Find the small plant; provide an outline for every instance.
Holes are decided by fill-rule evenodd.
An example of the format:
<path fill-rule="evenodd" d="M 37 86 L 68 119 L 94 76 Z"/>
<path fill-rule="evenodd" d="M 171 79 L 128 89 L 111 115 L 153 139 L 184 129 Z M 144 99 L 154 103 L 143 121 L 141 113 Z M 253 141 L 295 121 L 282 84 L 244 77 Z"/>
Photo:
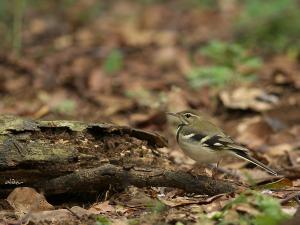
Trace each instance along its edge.
<path fill-rule="evenodd" d="M 191 86 L 195 88 L 205 86 L 217 86 L 219 87 L 229 83 L 232 79 L 233 75 L 233 71 L 230 68 L 222 66 L 210 66 L 206 67 L 198 67 L 193 69 L 188 75 L 189 82 Z"/>
<path fill-rule="evenodd" d="M 248 65 L 256 69 L 260 67 L 261 66 L 261 62 L 260 58 L 252 56 L 249 53 L 244 47 L 238 44 L 234 43 L 229 43 L 216 40 L 212 41 L 207 45 L 200 49 L 200 53 L 205 56 L 215 64 L 231 68 L 235 68 L 241 65 Z"/>
<path fill-rule="evenodd" d="M 77 104 L 74 100 L 68 99 L 64 99 L 66 100 L 63 100 L 59 102 L 54 106 L 53 110 L 58 113 L 69 115 L 73 114 L 76 109 L 77 105 Z"/>
<path fill-rule="evenodd" d="M 295 51 L 299 53 L 300 49 L 300 45 L 299 30 L 300 24 L 299 1 L 295 0 L 267 0 L 263 1 L 257 0 L 243 0 L 243 9 L 240 15 L 236 20 L 235 33 L 236 38 L 239 42 L 258 49 L 268 53 L 291 51 Z"/>
<path fill-rule="evenodd" d="M 190 7 L 195 7 L 207 9 L 217 9 L 218 7 L 218 0 L 187 0 L 189 1 L 184 1 L 186 5 L 190 5 Z"/>
<path fill-rule="evenodd" d="M 148 206 L 150 210 L 154 213 L 158 213 L 158 214 L 162 212 L 166 209 L 166 205 L 162 203 L 163 202 L 156 200 L 152 200 L 154 201 L 149 202 Z"/>
<path fill-rule="evenodd" d="M 103 216 L 98 216 L 96 219 L 96 225 L 110 225 L 111 223 L 111 221 L 107 218 Z"/>
<path fill-rule="evenodd" d="M 5 49 L 7 48 L 9 49 L 18 57 L 20 54 L 22 46 L 22 29 L 24 16 L 26 5 L 26 0 L 14 0 L 12 1 L 0 1 L 0 34 L 2 38 L 2 40 L 0 44 L 0 47 Z"/>
<path fill-rule="evenodd" d="M 128 225 L 137 225 L 141 224 L 141 221 L 138 219 L 131 219 L 129 220 L 128 221 Z"/>
<path fill-rule="evenodd" d="M 229 43 L 218 41 L 211 41 L 209 44 L 200 49 L 200 54 L 206 57 L 213 65 L 209 66 L 201 67 L 196 67 L 186 75 L 192 87 L 212 86 L 216 86 L 220 87 L 233 82 L 234 81 L 251 81 L 255 79 L 255 72 L 260 68 L 262 63 L 260 58 L 256 57 L 250 55 L 248 51 L 238 44 L 233 43 Z"/>
<path fill-rule="evenodd" d="M 239 225 L 237 224 L 252 225 L 262 225 L 266 224 L 271 225 L 276 225 L 290 218 L 290 215 L 283 212 L 279 203 L 277 200 L 271 197 L 260 193 L 255 191 L 247 191 L 225 205 L 222 210 L 217 212 L 209 218 L 205 215 L 201 215 L 199 219 L 205 221 L 212 221 L 217 222 L 218 225 L 228 224 Z"/>
<path fill-rule="evenodd" d="M 12 46 L 15 53 L 18 57 L 20 54 L 20 53 L 22 45 L 22 29 L 24 12 L 25 4 L 25 0 L 15 0 L 13 6 L 13 19 L 12 38 Z"/>
<path fill-rule="evenodd" d="M 105 59 L 103 66 L 104 67 L 104 71 L 108 74 L 114 74 L 118 72 L 122 69 L 123 65 L 123 55 L 121 51 L 117 49 L 115 49 L 111 51 Z"/>

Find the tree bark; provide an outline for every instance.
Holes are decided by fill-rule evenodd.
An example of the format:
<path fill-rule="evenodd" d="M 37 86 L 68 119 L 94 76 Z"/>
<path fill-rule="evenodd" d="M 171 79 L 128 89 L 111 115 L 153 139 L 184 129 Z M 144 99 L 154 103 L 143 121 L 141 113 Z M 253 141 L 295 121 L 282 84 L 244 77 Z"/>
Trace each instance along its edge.
<path fill-rule="evenodd" d="M 156 150 L 167 145 L 165 139 L 159 135 L 132 128 L 101 123 L 95 124 L 72 121 L 32 121 L 10 116 L 0 116 L 0 195 L 5 195 L 18 186 L 28 186 L 37 188 L 48 194 L 55 194 L 94 191 L 106 189 L 110 185 L 118 185 L 122 186 L 133 185 L 140 187 L 153 186 L 162 186 L 182 188 L 186 191 L 211 195 L 233 191 L 235 187 L 226 182 L 216 180 L 203 176 L 194 176 L 188 173 L 177 171 L 175 166 L 167 158 Z"/>
<path fill-rule="evenodd" d="M 38 186 L 43 188 L 41 189 L 49 194 L 59 194 L 69 192 L 94 190 L 101 189 L 105 189 L 109 187 L 109 185 L 122 187 L 126 187 L 128 185 L 133 185 L 139 187 L 174 187 L 182 189 L 188 192 L 201 194 L 214 195 L 234 191 L 234 187 L 229 183 L 225 181 L 211 179 L 210 177 L 204 176 L 194 176 L 189 173 L 181 171 L 166 171 L 159 169 L 132 168 L 128 169 L 113 165 L 108 164 L 97 168 L 81 170 L 65 176 L 59 177 L 43 183 Z"/>

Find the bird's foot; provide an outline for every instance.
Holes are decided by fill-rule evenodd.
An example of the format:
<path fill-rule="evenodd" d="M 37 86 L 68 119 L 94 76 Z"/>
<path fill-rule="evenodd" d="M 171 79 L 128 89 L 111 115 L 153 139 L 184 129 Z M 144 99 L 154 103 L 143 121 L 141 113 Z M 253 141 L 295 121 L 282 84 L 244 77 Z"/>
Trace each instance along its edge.
<path fill-rule="evenodd" d="M 232 177 L 232 178 L 240 180 L 241 178 L 241 176 L 236 172 L 238 171 L 234 171 L 223 168 L 213 164 L 210 164 L 210 168 L 212 172 L 212 178 L 214 179 L 216 179 L 220 178 L 221 175 L 226 175 Z"/>

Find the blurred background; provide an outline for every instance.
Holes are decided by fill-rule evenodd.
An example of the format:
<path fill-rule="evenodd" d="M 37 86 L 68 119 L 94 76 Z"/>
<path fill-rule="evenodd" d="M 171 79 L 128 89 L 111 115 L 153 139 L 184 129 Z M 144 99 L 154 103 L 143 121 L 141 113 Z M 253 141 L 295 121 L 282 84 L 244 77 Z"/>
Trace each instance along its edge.
<path fill-rule="evenodd" d="M 110 1 L 88 0 L 14 0 L 0 2 L 0 114 L 10 114 L 37 119 L 66 119 L 116 123 L 158 132 L 171 137 L 166 129 L 166 120 L 165 111 L 177 111 L 190 108 L 204 111 L 216 117 L 222 127 L 240 142 L 260 151 L 267 152 L 272 148 L 272 154 L 282 155 L 284 151 L 299 148 L 300 119 L 299 115 L 300 93 L 299 55 L 300 47 L 300 24 L 299 1 L 295 0 L 201 0 L 118 0 Z"/>
<path fill-rule="evenodd" d="M 159 163 L 165 169 L 192 170 L 194 161 L 183 155 L 176 143 L 174 134 L 175 128 L 169 125 L 165 112 L 192 109 L 204 111 L 219 125 L 238 142 L 249 147 L 256 158 L 291 180 L 276 187 L 283 192 L 263 192 L 282 199 L 289 198 L 285 189 L 299 191 L 300 181 L 300 15 L 300 0 L 101 0 L 0 0 L 0 115 L 9 114 L 33 119 L 50 120 L 64 119 L 91 122 L 109 122 L 121 125 L 126 125 L 162 134 L 169 140 L 169 148 L 160 149 L 160 159 L 173 164 L 170 168 Z M 120 203 L 109 205 L 106 197 L 110 190 L 97 200 L 103 201 L 96 209 L 113 218 L 128 217 L 139 217 L 147 211 L 151 199 L 156 199 L 164 193 L 168 201 L 153 204 L 152 217 L 145 217 L 146 224 L 156 224 L 160 221 L 198 221 L 200 212 L 210 213 L 220 209 L 231 196 L 224 196 L 216 201 L 211 198 L 194 202 L 193 207 L 184 195 L 178 203 L 173 189 L 130 188 L 121 193 Z M 233 207 L 233 214 L 223 212 L 230 224 L 235 222 L 239 211 L 242 219 L 234 224 L 245 224 L 244 219 L 253 224 L 275 224 L 285 216 L 279 212 L 281 206 L 277 203 L 260 201 L 247 195 L 250 207 L 255 203 L 262 206 L 267 218 L 258 223 L 248 220 L 246 214 L 257 215 L 257 210 L 248 209 L 242 200 L 242 208 Z M 275 181 L 267 173 L 245 162 L 229 159 L 220 166 L 245 174 L 242 179 L 251 185 L 264 181 Z M 163 211 L 164 204 L 171 206 L 170 211 Z M 134 201 L 138 210 L 131 208 Z M 138 221 L 129 224 L 143 224 Z M 128 195 L 134 200 L 130 203 Z M 125 208 L 116 208 L 123 204 Z"/>

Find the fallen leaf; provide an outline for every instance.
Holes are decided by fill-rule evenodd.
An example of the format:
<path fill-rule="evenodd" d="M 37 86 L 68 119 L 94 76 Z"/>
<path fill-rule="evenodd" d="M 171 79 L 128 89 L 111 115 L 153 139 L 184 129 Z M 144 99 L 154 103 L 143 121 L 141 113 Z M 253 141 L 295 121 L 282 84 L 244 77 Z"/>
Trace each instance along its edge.
<path fill-rule="evenodd" d="M 149 207 L 153 205 L 157 202 L 157 200 L 150 197 L 143 191 L 141 189 L 131 186 L 127 192 L 122 193 L 115 198 L 114 200 L 113 198 L 113 202 L 119 205 L 125 206 L 133 208 L 140 208 Z"/>
<path fill-rule="evenodd" d="M 293 183 L 290 179 L 286 178 L 283 178 L 278 180 L 274 182 L 273 182 L 258 186 L 259 189 L 263 189 L 278 190 L 283 189 L 289 187 L 293 187 Z"/>
<path fill-rule="evenodd" d="M 300 220 L 300 207 L 298 207 L 298 208 L 294 214 L 293 218 L 290 219 L 280 224 L 281 225 L 298 225 Z M 293 213 L 292 211 L 291 213 Z"/>
<path fill-rule="evenodd" d="M 18 214 L 25 214 L 31 211 L 36 212 L 36 211 L 51 210 L 55 208 L 50 204 L 47 201 L 43 195 L 37 192 L 36 191 L 35 189 L 27 187 L 18 187 L 20 188 L 16 188 L 8 195 L 7 200 L 9 203 L 15 210 Z"/>
<path fill-rule="evenodd" d="M 219 96 L 222 102 L 227 108 L 236 109 L 240 109 L 245 110 L 250 109 L 256 111 L 264 111 L 268 110 L 272 108 L 278 103 L 278 99 L 275 95 L 269 94 L 262 90 L 263 89 L 255 88 L 243 87 L 239 87 L 239 88 L 232 90 L 225 90 L 221 92 Z"/>
<path fill-rule="evenodd" d="M 272 74 L 273 81 L 275 84 L 282 85 L 290 85 L 295 87 L 298 88 L 300 87 L 299 70 L 298 65 L 296 58 L 296 56 L 293 60 L 292 57 L 288 57 L 287 55 L 279 55 L 270 60 L 270 61 L 266 67 L 269 71 L 273 71 Z"/>
<path fill-rule="evenodd" d="M 259 214 L 260 212 L 256 209 L 250 206 L 249 204 L 245 203 L 241 203 L 234 208 L 239 212 L 241 212 L 249 214 L 253 216 L 255 216 Z"/>
<path fill-rule="evenodd" d="M 94 212 L 83 208 L 78 206 L 73 206 L 70 210 L 72 213 L 79 217 L 81 217 L 85 215 L 98 214 L 98 212 Z"/>
<path fill-rule="evenodd" d="M 271 128 L 260 116 L 256 116 L 256 117 L 244 119 L 237 127 L 238 135 L 237 133 L 236 141 L 245 145 L 251 148 L 255 148 L 265 144 L 266 140 L 273 132 Z"/>
<path fill-rule="evenodd" d="M 105 202 L 97 203 L 93 204 L 88 210 L 89 212 L 96 213 L 100 213 L 115 212 L 115 208 L 113 206 L 109 204 L 109 201 L 103 201 Z"/>
<path fill-rule="evenodd" d="M 182 89 L 178 88 L 172 88 L 170 92 L 168 92 L 167 97 L 168 110 L 172 112 L 177 112 L 188 109 L 188 103 L 186 99 L 186 95 L 184 91 Z"/>

